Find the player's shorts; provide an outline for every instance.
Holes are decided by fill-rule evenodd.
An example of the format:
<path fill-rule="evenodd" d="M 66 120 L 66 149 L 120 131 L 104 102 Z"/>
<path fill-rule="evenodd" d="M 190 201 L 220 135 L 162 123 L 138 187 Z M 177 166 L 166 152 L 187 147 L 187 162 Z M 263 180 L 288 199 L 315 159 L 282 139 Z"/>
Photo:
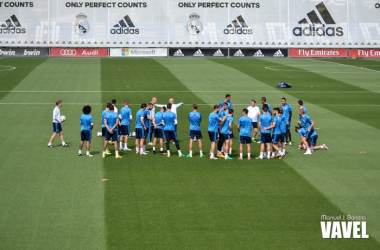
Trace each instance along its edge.
<path fill-rule="evenodd" d="M 89 141 L 90 143 L 92 136 L 92 134 L 90 130 L 85 130 L 81 131 L 81 141 Z"/>
<path fill-rule="evenodd" d="M 271 134 L 269 133 L 261 133 L 260 136 L 260 142 L 263 143 L 271 143 L 272 141 Z"/>
<path fill-rule="evenodd" d="M 175 131 L 171 130 L 166 130 L 165 132 L 164 130 L 165 138 L 168 141 L 172 140 L 176 141 L 177 140 L 177 136 Z"/>
<path fill-rule="evenodd" d="M 310 139 L 312 138 L 310 136 L 314 133 L 314 129 L 313 128 L 310 132 L 306 130 L 305 138 Z"/>
<path fill-rule="evenodd" d="M 144 130 L 144 133 L 145 137 L 148 136 L 149 132 L 149 128 L 147 127 L 148 128 Z"/>
<path fill-rule="evenodd" d="M 310 138 L 311 146 L 316 146 L 317 141 L 318 137 L 318 135 L 315 136 L 311 137 Z"/>
<path fill-rule="evenodd" d="M 254 128 L 258 128 L 258 122 L 252 122 L 253 129 Z"/>
<path fill-rule="evenodd" d="M 272 139 L 272 143 L 275 144 L 276 144 L 281 141 L 281 134 L 273 134 Z"/>
<path fill-rule="evenodd" d="M 163 129 L 162 129 L 156 128 L 158 129 L 154 129 L 154 138 L 161 138 L 159 139 L 164 138 L 164 133 Z"/>
<path fill-rule="evenodd" d="M 61 131 L 62 131 L 61 124 L 59 123 L 54 123 L 53 121 L 53 132 L 58 133 Z"/>
<path fill-rule="evenodd" d="M 242 144 L 251 144 L 252 142 L 252 140 L 250 136 L 240 136 L 239 139 L 239 143 Z"/>
<path fill-rule="evenodd" d="M 233 131 L 230 135 L 230 139 L 236 138 L 234 136 L 234 135 Z"/>
<path fill-rule="evenodd" d="M 145 133 L 143 132 L 145 132 L 143 128 L 135 128 L 136 139 L 144 139 L 145 137 Z"/>
<path fill-rule="evenodd" d="M 130 134 L 130 132 L 129 125 L 121 125 L 120 131 L 120 135 L 125 136 Z"/>
<path fill-rule="evenodd" d="M 282 133 L 281 132 L 280 141 L 282 144 L 285 140 L 285 134 L 287 133 Z"/>
<path fill-rule="evenodd" d="M 202 135 L 201 131 L 191 130 L 190 129 L 189 136 L 187 136 L 191 139 L 195 139 L 195 137 L 198 139 L 202 139 Z"/>
<path fill-rule="evenodd" d="M 219 141 L 220 139 L 223 143 L 224 142 L 228 140 L 231 139 L 230 136 L 230 134 L 226 134 L 220 133 L 219 137 Z"/>
<path fill-rule="evenodd" d="M 107 129 L 106 131 L 105 140 L 110 141 L 111 138 L 114 142 L 118 142 L 118 130 L 116 129 L 114 129 L 112 134 L 111 135 Z"/>
<path fill-rule="evenodd" d="M 218 133 L 216 132 L 214 132 L 208 131 L 210 141 L 212 142 L 216 142 L 217 141 L 217 137 Z"/>
<path fill-rule="evenodd" d="M 102 127 L 102 136 L 105 137 L 107 129 L 105 128 L 107 127 Z"/>

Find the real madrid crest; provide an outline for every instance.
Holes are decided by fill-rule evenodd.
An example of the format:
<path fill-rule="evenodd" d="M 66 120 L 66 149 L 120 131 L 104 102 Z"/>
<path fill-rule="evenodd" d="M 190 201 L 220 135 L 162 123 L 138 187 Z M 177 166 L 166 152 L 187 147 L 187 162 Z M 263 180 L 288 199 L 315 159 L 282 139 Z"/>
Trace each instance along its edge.
<path fill-rule="evenodd" d="M 84 35 L 88 33 L 90 28 L 90 24 L 89 23 L 86 19 L 87 19 L 87 15 L 83 13 L 80 13 L 76 15 L 77 20 L 76 18 L 74 29 L 75 33 L 79 35 Z"/>
<path fill-rule="evenodd" d="M 200 34 L 203 28 L 203 24 L 202 23 L 199 19 L 200 19 L 200 15 L 196 14 L 197 13 L 192 13 L 189 17 L 190 20 L 187 23 L 187 29 L 189 34 L 194 35 Z"/>

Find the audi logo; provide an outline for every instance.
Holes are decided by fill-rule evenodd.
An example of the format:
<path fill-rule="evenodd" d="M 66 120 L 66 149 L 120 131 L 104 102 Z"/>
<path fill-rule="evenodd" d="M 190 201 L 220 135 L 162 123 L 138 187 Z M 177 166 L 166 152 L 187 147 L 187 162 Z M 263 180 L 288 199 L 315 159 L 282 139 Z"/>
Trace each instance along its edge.
<path fill-rule="evenodd" d="M 60 50 L 60 55 L 67 56 L 75 56 L 77 53 L 78 52 L 74 49 L 64 49 Z"/>
<path fill-rule="evenodd" d="M 376 3 L 375 6 L 375 8 L 380 8 L 380 3 Z"/>

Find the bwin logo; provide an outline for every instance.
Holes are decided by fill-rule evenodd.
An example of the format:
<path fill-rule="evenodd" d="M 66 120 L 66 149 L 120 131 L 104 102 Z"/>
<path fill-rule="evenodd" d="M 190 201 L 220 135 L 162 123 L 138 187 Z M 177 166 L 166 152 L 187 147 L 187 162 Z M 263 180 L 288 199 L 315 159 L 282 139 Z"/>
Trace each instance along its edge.
<path fill-rule="evenodd" d="M 122 19 L 120 20 L 118 24 L 114 25 L 114 28 L 110 30 L 110 33 L 113 34 L 123 35 L 124 34 L 139 34 L 139 29 L 136 29 L 135 26 L 132 21 L 128 15 L 127 15 Z"/>
<path fill-rule="evenodd" d="M 301 24 L 301 25 L 305 24 L 309 24 L 309 26 L 297 27 L 293 28 L 293 34 L 296 36 L 344 36 L 343 27 L 330 27 L 326 25 L 337 25 L 322 1 L 321 3 L 315 6 L 319 14 L 323 18 L 324 23 L 321 22 L 321 20 L 315 10 L 313 10 L 307 14 L 307 16 L 311 22 L 308 22 L 305 17 L 297 23 Z"/>
<path fill-rule="evenodd" d="M 245 21 L 241 15 L 240 15 L 228 25 L 226 29 L 224 29 L 224 34 L 253 34 L 253 33 L 252 29 L 248 27 Z"/>
<path fill-rule="evenodd" d="M 26 29 L 22 27 L 20 23 L 15 15 L 12 15 L 10 18 L 5 21 L 5 24 L 2 24 L 0 28 L 0 34 L 24 34 L 26 33 Z"/>

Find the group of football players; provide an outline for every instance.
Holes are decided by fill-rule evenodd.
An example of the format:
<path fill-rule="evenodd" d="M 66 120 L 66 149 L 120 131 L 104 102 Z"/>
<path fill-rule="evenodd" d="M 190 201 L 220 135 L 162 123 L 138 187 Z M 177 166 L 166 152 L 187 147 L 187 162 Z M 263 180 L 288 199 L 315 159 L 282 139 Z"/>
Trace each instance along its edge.
<path fill-rule="evenodd" d="M 183 103 L 174 104 L 174 99 L 170 98 L 167 104 L 157 104 L 157 98 L 153 97 L 150 103 L 142 103 L 136 114 L 135 130 L 132 134 L 131 126 L 133 119 L 132 111 L 129 107 L 129 101 L 125 100 L 119 115 L 115 99 L 107 103 L 101 119 L 102 131 L 100 135 L 104 137 L 102 158 L 111 153 L 107 146 L 114 144 L 115 158 L 122 158 L 118 151 L 128 151 L 133 150 L 127 146 L 129 138 L 134 134 L 136 154 L 146 155 L 150 152 L 146 148 L 147 144 L 153 147 L 153 154 L 156 154 L 157 141 L 159 145 L 159 154 L 171 157 L 170 142 L 175 144 L 179 157 L 185 157 L 181 151 L 177 133 L 177 110 Z M 292 146 L 291 130 L 292 114 L 292 107 L 287 102 L 285 96 L 281 100 L 281 106 L 272 109 L 266 98 L 262 96 L 261 100 L 262 108 L 257 107 L 255 99 L 251 101 L 251 105 L 241 110 L 241 116 L 238 120 L 237 125 L 239 144 L 239 160 L 243 160 L 244 144 L 247 149 L 247 159 L 251 161 L 251 143 L 260 143 L 260 155 L 255 159 L 272 159 L 278 157 L 282 159 L 286 153 L 286 145 Z M 233 134 L 234 111 L 231 101 L 231 95 L 227 94 L 219 104 L 213 106 L 213 110 L 208 116 L 208 135 L 211 143 L 210 154 L 210 160 L 221 158 L 232 160 L 232 153 L 234 133 Z M 311 154 L 315 150 L 329 148 L 324 144 L 316 146 L 318 135 L 315 131 L 313 120 L 308 116 L 302 100 L 298 100 L 299 107 L 297 125 L 295 131 L 299 134 L 301 141 L 300 149 L 306 149 L 305 154 Z M 189 153 L 186 157 L 193 157 L 193 145 L 196 140 L 199 146 L 199 157 L 205 157 L 203 150 L 201 125 L 202 115 L 198 110 L 198 104 L 192 104 L 192 111 L 187 115 L 190 123 L 189 132 Z M 83 113 L 80 118 L 81 126 L 81 140 L 78 155 L 82 157 L 82 148 L 86 140 L 86 156 L 91 157 L 90 151 L 93 123 L 93 118 L 90 114 L 92 108 L 87 105 L 82 108 Z M 69 146 L 64 142 L 61 124 L 65 120 L 60 118 L 60 108 L 63 104 L 62 100 L 57 100 L 56 107 L 53 112 L 53 126 L 54 132 L 47 146 L 53 148 L 52 143 L 56 135 L 60 135 L 63 147 Z M 161 109 L 156 113 L 155 107 Z M 166 143 L 166 152 L 163 150 Z"/>

